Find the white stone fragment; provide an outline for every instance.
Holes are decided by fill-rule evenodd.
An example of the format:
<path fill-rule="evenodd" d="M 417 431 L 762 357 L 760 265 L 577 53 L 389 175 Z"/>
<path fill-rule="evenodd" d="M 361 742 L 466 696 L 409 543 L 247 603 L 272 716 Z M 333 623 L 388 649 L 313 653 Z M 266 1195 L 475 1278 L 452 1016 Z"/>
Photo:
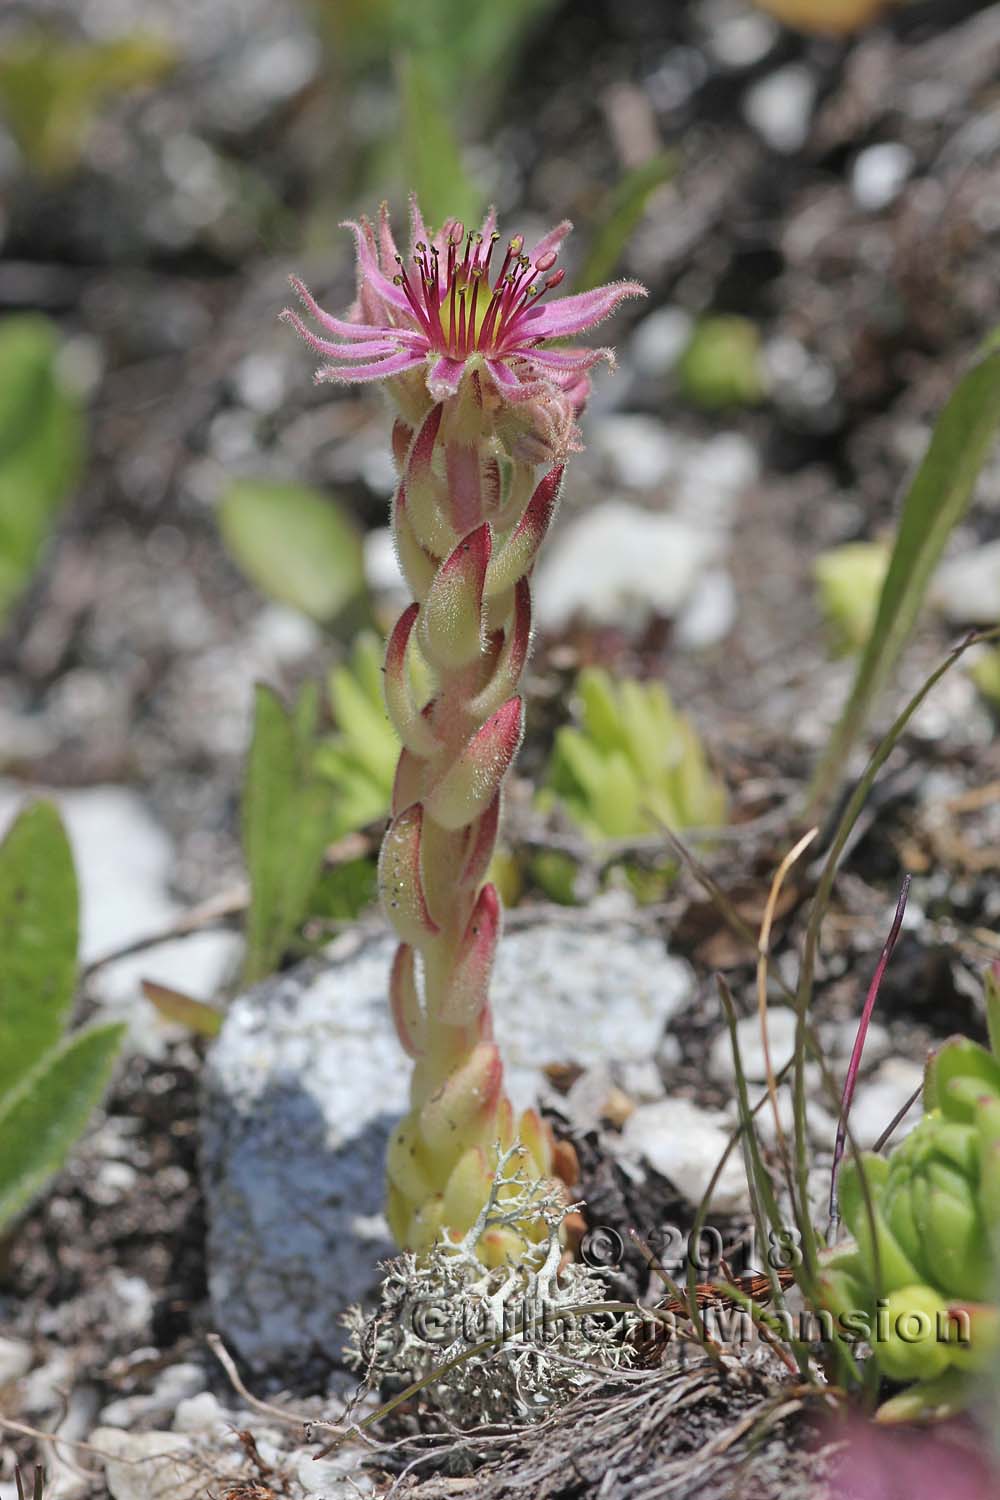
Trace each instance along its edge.
<path fill-rule="evenodd" d="M 623 1156 L 644 1161 L 665 1177 L 694 1205 L 699 1204 L 732 1133 L 732 1127 L 723 1113 L 702 1108 L 685 1099 L 675 1098 L 640 1106 L 625 1122 L 620 1142 Z M 718 1213 L 749 1211 L 750 1204 L 742 1157 L 738 1151 L 732 1151 L 714 1189 L 711 1204 Z"/>
<path fill-rule="evenodd" d="M 862 150 L 855 159 L 851 171 L 851 187 L 855 200 L 863 210 L 877 212 L 886 207 L 898 196 L 914 167 L 914 157 L 910 149 L 901 143 L 888 142 L 873 145 Z"/>
<path fill-rule="evenodd" d="M 771 1005 L 768 1010 L 767 1032 L 772 1066 L 775 1073 L 779 1072 L 794 1054 L 796 1017 L 790 1009 Z M 738 1021 L 736 1029 L 739 1049 L 745 1077 L 754 1082 L 764 1081 L 767 1075 L 764 1048 L 759 1019 L 756 1013 Z M 709 1071 L 715 1078 L 725 1082 L 733 1082 L 736 1074 L 729 1029 L 719 1032 L 712 1045 L 709 1058 Z"/>
<path fill-rule="evenodd" d="M 639 629 L 652 613 L 672 619 L 690 596 L 702 571 L 719 556 L 721 541 L 710 529 L 698 527 L 671 516 L 646 511 L 621 500 L 610 500 L 587 512 L 555 537 L 540 560 L 536 598 L 538 623 L 550 632 L 565 628 L 577 614 L 593 624 L 615 624 Z"/>
<path fill-rule="evenodd" d="M 751 85 L 744 96 L 743 108 L 746 119 L 769 147 L 782 154 L 792 154 L 801 148 L 808 137 L 813 107 L 816 99 L 816 82 L 810 70 L 801 64 L 790 63 Z"/>

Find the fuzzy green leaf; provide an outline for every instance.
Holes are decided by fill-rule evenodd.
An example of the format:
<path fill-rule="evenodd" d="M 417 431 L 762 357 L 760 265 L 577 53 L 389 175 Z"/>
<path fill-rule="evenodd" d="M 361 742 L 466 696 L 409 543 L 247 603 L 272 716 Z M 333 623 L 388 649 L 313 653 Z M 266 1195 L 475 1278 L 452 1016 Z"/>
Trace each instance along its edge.
<path fill-rule="evenodd" d="M 250 878 L 251 897 L 247 921 L 244 981 L 252 984 L 273 971 L 305 915 L 330 834 L 331 816 L 329 791 L 312 771 L 313 748 L 309 716 L 300 709 L 290 713 L 271 689 L 259 684 L 256 693 L 254 725 L 243 796 L 242 825 L 244 850 Z"/>
<path fill-rule="evenodd" d="M 37 802 L 21 812 L 0 846 L 0 1100 L 58 1042 L 68 1015 L 74 989 L 78 932 L 78 892 L 71 850 L 57 810 L 51 803 Z"/>
<path fill-rule="evenodd" d="M 320 621 L 329 621 L 362 593 L 364 586 L 362 543 L 354 523 L 337 503 L 306 487 L 260 480 L 241 480 L 233 483 L 225 494 L 218 515 L 223 540 L 244 572 L 266 595 L 297 608 Z"/>
<path fill-rule="evenodd" d="M 25 1209 L 47 1181 L 61 1167 L 107 1085 L 126 1027 L 117 1023 L 84 1030 L 49 1055 L 7 1097 L 0 1115 L 0 1227 Z"/>

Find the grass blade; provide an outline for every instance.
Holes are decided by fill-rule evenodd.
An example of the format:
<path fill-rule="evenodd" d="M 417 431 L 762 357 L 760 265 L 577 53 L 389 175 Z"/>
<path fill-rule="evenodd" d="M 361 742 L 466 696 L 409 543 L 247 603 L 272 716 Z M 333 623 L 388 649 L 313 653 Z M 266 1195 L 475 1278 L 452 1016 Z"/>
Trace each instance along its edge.
<path fill-rule="evenodd" d="M 649 199 L 655 190 L 674 176 L 677 169 L 677 158 L 673 152 L 663 151 L 625 173 L 609 194 L 602 219 L 596 228 L 585 260 L 576 279 L 576 289 L 586 290 L 601 284 L 613 276 L 628 242 L 643 216 Z"/>
<path fill-rule="evenodd" d="M 875 697 L 885 683 L 912 630 L 931 577 L 950 534 L 968 508 L 976 481 L 1000 428 L 1000 334 L 992 336 L 975 364 L 961 379 L 936 423 L 930 444 L 904 499 L 898 532 L 878 608 L 875 623 L 861 659 L 847 705 L 819 764 L 809 794 L 809 807 L 823 803 L 831 793 L 868 718 Z"/>

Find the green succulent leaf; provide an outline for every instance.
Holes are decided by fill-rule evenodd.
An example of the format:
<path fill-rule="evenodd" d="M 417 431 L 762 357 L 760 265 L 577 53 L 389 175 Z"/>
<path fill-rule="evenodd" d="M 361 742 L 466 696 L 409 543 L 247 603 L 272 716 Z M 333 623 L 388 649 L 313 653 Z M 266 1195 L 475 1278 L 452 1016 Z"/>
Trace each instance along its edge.
<path fill-rule="evenodd" d="M 854 1236 L 865 1267 L 868 1283 L 883 1296 L 900 1287 L 920 1283 L 919 1273 L 886 1223 L 880 1204 L 880 1189 L 888 1178 L 889 1162 L 871 1153 L 862 1153 L 860 1166 L 856 1160 L 845 1161 L 840 1177 L 840 1196 L 843 1215 Z M 860 1176 L 862 1170 L 865 1174 L 873 1212 L 870 1218 Z"/>
<path fill-rule="evenodd" d="M 0 1101 L 61 1037 L 70 1009 L 75 983 L 78 934 L 78 891 L 71 850 L 57 810 L 50 802 L 36 802 L 19 814 L 0 847 Z"/>
<path fill-rule="evenodd" d="M 1000 1096 L 1000 1063 L 987 1051 L 969 1038 L 955 1037 L 945 1043 L 929 1061 L 925 1081 L 925 1109 L 930 1098 L 948 1119 L 970 1124 L 974 1119 L 978 1097 L 986 1093 Z"/>
<path fill-rule="evenodd" d="M 721 782 L 710 770 L 703 748 L 692 725 L 676 712 L 662 683 L 626 679 L 617 682 L 603 669 L 592 667 L 582 670 L 576 684 L 580 726 L 563 726 L 557 733 L 540 804 L 558 803 L 591 841 L 639 836 L 656 832 L 662 825 L 672 829 L 719 826 L 726 818 L 726 794 Z M 670 874 L 669 861 L 655 874 L 658 891 Z"/>
<path fill-rule="evenodd" d="M 124 1025 L 112 1024 L 84 1030 L 44 1057 L 40 1064 L 5 1098 L 0 1114 L 0 1227 L 22 1212 L 54 1173 L 59 1170 L 103 1094 L 126 1029 Z"/>

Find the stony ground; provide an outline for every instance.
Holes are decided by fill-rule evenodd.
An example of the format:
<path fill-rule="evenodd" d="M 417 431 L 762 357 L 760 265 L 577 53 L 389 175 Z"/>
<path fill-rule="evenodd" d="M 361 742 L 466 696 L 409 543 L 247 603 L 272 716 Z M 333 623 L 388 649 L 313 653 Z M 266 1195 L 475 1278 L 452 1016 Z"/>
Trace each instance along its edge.
<path fill-rule="evenodd" d="M 649 284 L 650 301 L 614 325 L 620 370 L 597 388 L 563 512 L 538 583 L 542 628 L 529 680 L 529 734 L 519 772 L 537 777 L 581 662 L 662 677 L 696 721 L 733 795 L 737 835 L 711 852 L 713 870 L 754 921 L 794 823 L 789 809 L 844 700 L 851 663 L 831 659 L 813 594 L 811 560 L 823 546 L 883 534 L 941 401 L 1000 311 L 996 277 L 1000 156 L 995 90 L 1000 54 L 1000 5 L 917 3 L 853 44 L 804 43 L 729 0 L 675 6 L 591 0 L 557 7 L 523 53 L 481 159 L 508 221 L 528 227 L 569 215 L 585 237 L 621 168 L 660 143 L 678 151 L 678 174 L 653 197 L 621 268 Z M 350 298 L 349 244 L 334 228 L 364 124 L 331 110 L 310 10 L 285 0 L 205 6 L 177 0 L 155 9 L 182 59 L 165 84 L 110 109 L 71 179 L 39 184 L 0 134 L 4 248 L 0 307 L 39 307 L 59 322 L 93 409 L 88 478 L 0 646 L 1 803 L 5 818 L 30 786 L 57 788 L 82 868 L 86 964 L 169 926 L 194 903 L 240 890 L 237 802 L 255 678 L 290 686 L 329 667 L 345 643 L 253 591 L 224 553 L 213 508 L 234 473 L 294 477 L 336 488 L 369 532 L 373 590 L 390 590 L 381 535 L 391 476 L 378 400 L 314 392 L 307 359 L 275 320 L 293 267 L 336 305 Z M 204 1341 L 221 1314 L 211 1307 L 198 1132 L 205 1045 L 160 1024 L 137 990 L 146 976 L 211 999 L 231 986 L 240 952 L 239 921 L 93 969 L 80 1006 L 129 1016 L 131 1047 L 104 1114 L 50 1194 L 13 1233 L 0 1258 L 0 1407 L 5 1423 L 0 1495 L 9 1500 L 13 1460 L 45 1459 L 56 1498 L 141 1494 L 340 1495 L 368 1485 L 354 1457 L 315 1464 L 300 1428 L 241 1405 Z M 975 973 L 997 948 L 1000 761 L 991 714 L 959 667 L 916 717 L 862 823 L 837 891 L 818 972 L 818 1014 L 833 1061 L 842 1059 L 904 867 L 915 876 L 906 928 L 885 987 L 857 1118 L 874 1137 L 913 1087 L 928 1043 L 953 1029 L 981 1029 Z M 638 917 L 610 895 L 612 915 L 664 940 L 684 974 L 683 999 L 646 1058 L 610 1054 L 601 1066 L 547 1040 L 550 1102 L 580 1139 L 595 1224 L 689 1215 L 693 1128 L 710 1144 L 726 1126 L 732 1091 L 712 973 L 724 969 L 745 1012 L 752 1006 L 752 965 L 693 881 L 681 880 L 664 907 Z M 1000 598 L 967 570 L 966 555 L 998 535 L 1000 459 L 986 471 L 928 614 L 882 708 L 896 709 L 964 628 L 1000 619 Z M 680 397 L 675 358 L 702 312 L 740 313 L 759 325 L 767 391 L 759 405 L 706 413 Z M 338 1349 L 326 1347 L 254 1386 L 314 1418 L 345 1381 Z M 775 970 L 791 982 L 812 870 L 804 865 L 775 937 Z M 8 6 L 8 26 L 36 11 L 93 36 L 109 25 L 100 3 Z M 183 1450 L 159 1474 L 73 1447 L 99 1432 L 102 1454 L 148 1433 L 147 1451 Z M 511 926 L 597 922 L 581 913 L 553 915 L 530 888 Z M 540 837 L 525 786 L 511 798 L 514 837 Z M 115 25 L 151 21 L 142 0 L 125 0 Z M 514 1472 L 470 1493 L 523 1495 Z M 817 1111 L 814 1146 L 821 1176 L 830 1121 Z M 362 100 L 376 117 L 386 84 L 366 79 Z M 656 1451 L 667 1408 L 641 1429 Z M 708 1393 L 689 1430 L 711 1432 Z M 534 1493 L 597 1494 L 584 1482 Z M 204 1469 L 185 1470 L 192 1440 Z M 60 1433 L 58 1450 L 31 1433 Z"/>

